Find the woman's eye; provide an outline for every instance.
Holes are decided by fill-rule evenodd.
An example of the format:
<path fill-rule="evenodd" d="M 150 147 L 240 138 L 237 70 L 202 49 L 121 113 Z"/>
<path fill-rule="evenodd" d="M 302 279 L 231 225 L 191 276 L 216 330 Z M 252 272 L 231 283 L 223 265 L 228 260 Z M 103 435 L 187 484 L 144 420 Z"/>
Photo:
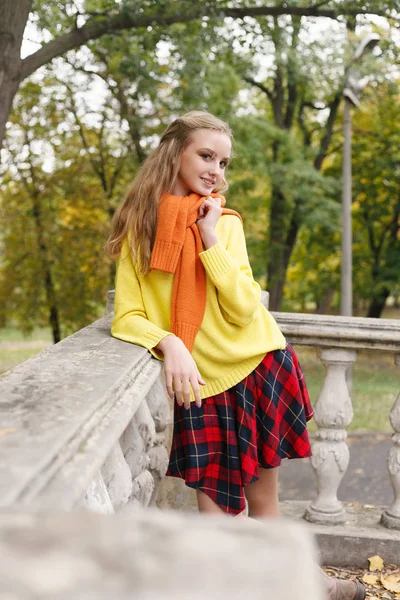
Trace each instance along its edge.
<path fill-rule="evenodd" d="M 225 161 L 221 161 L 220 165 L 222 168 L 226 168 L 228 165 L 229 164 Z"/>
<path fill-rule="evenodd" d="M 211 159 L 213 157 L 209 154 L 203 154 L 201 155 L 202 157 L 203 158 L 207 160 Z"/>

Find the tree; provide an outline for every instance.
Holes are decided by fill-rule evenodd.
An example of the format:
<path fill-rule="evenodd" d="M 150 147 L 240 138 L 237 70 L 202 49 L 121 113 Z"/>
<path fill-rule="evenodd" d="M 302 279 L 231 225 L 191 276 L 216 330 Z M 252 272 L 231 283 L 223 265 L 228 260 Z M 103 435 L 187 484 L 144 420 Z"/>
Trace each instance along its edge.
<path fill-rule="evenodd" d="M 355 222 L 355 282 L 361 296 L 369 301 L 367 317 L 380 317 L 387 299 L 400 283 L 400 126 L 398 117 L 400 106 L 397 83 L 372 88 L 363 104 L 363 110 L 356 114 L 354 121 L 354 136 L 353 151 L 354 191 L 353 218 Z M 363 263 L 368 271 L 359 269 Z M 367 276 L 362 278 L 362 270 Z"/>
<path fill-rule="evenodd" d="M 335 0 L 328 0 L 319 3 L 299 1 L 291 5 L 279 2 L 274 6 L 245 6 L 240 2 L 233 8 L 227 0 L 208 0 L 195 3 L 191 0 L 166 0 L 160 5 L 149 0 L 115 2 L 111 0 L 86 0 L 83 12 L 80 3 L 70 0 L 64 7 L 48 2 L 35 2 L 31 0 L 3 0 L 0 4 L 0 21 L 2 28 L 0 35 L 0 143 L 3 139 L 6 124 L 14 98 L 22 81 L 31 75 L 38 69 L 70 50 L 81 46 L 108 33 L 114 33 L 128 29 L 137 30 L 155 25 L 166 27 L 174 23 L 181 23 L 199 19 L 216 17 L 218 22 L 227 17 L 241 19 L 247 16 L 259 17 L 265 15 L 279 16 L 284 14 L 289 15 L 323 17 L 337 19 L 344 15 L 356 16 L 371 13 L 388 17 L 397 17 L 395 11 L 397 0 L 355 0 L 338 4 Z M 22 60 L 21 55 L 21 47 L 25 29 L 31 10 L 39 28 L 50 12 L 57 12 L 60 17 L 57 30 L 49 41 L 43 43 L 40 49 Z"/>
<path fill-rule="evenodd" d="M 87 147 L 82 147 L 81 133 L 65 107 L 68 100 L 65 89 L 52 79 L 44 79 L 41 85 L 29 81 L 21 90 L 13 115 L 13 134 L 8 137 L 5 150 L 10 166 L 1 188 L 0 212 L 2 224 L 1 239 L 2 259 L 0 265 L 0 324 L 14 318 L 23 331 L 28 331 L 35 325 L 50 325 L 55 343 L 67 333 L 83 326 L 98 316 L 100 306 L 102 311 L 106 292 L 109 286 L 110 263 L 103 251 L 109 220 L 110 182 L 121 159 L 120 143 L 113 132 L 106 128 L 104 121 L 90 130 L 85 127 L 84 133 Z M 107 184 L 105 190 L 93 166 L 97 153 L 96 143 L 101 157 L 97 165 Z M 119 195 L 121 191 L 119 186 L 115 193 Z"/>
<path fill-rule="evenodd" d="M 352 220 L 353 228 L 353 287 L 355 308 L 358 314 L 363 314 L 369 317 L 380 317 L 388 296 L 396 293 L 400 285 L 400 134 L 398 115 L 400 109 L 397 82 L 388 83 L 373 82 L 365 92 L 359 109 L 354 111 L 352 152 L 353 190 Z M 303 309 L 307 303 L 314 302 L 318 311 L 329 312 L 333 303 L 339 299 L 341 258 L 339 220 L 332 203 L 333 212 L 330 219 L 323 216 L 310 227 L 302 229 L 293 254 L 293 259 L 288 272 L 286 299 L 292 309 L 297 309 L 296 301 L 303 299 Z M 340 180 L 342 165 L 342 151 L 332 153 L 326 173 L 336 180 Z M 339 151 L 342 147 L 342 135 L 339 131 L 335 136 L 335 144 Z M 339 210 L 341 198 L 338 190 L 336 201 Z M 379 73 L 384 72 L 384 65 Z"/>

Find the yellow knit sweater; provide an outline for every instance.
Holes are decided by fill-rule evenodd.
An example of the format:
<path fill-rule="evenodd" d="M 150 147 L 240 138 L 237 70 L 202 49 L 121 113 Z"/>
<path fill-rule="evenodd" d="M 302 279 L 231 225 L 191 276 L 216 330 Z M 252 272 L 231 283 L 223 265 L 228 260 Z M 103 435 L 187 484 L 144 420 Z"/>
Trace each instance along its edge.
<path fill-rule="evenodd" d="M 217 394 L 230 388 L 242 380 L 255 369 L 268 351 L 285 348 L 286 342 L 273 317 L 260 302 L 261 293 L 260 286 L 254 281 L 249 263 L 242 223 L 236 216 L 222 215 L 215 229 L 220 242 L 199 254 L 206 272 L 206 309 L 202 324 L 196 337 L 192 355 L 206 384 L 200 387 L 202 399 Z M 173 280 L 174 275 L 156 270 L 151 271 L 145 276 L 139 275 L 134 265 L 127 240 L 125 240 L 117 266 L 115 289 L 115 312 L 111 332 L 114 337 L 145 347 L 157 358 L 162 360 L 162 353 L 153 348 L 170 333 L 170 315 Z"/>

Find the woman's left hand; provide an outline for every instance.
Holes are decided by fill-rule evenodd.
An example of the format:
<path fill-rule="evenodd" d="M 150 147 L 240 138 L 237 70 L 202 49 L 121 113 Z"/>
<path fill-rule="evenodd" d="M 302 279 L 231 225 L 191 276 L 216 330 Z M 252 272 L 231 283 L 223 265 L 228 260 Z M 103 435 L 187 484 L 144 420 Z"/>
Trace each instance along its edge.
<path fill-rule="evenodd" d="M 202 203 L 198 211 L 198 219 L 196 222 L 204 245 L 207 249 L 218 242 L 215 230 L 216 225 L 222 213 L 221 200 L 219 197 L 216 198 L 209 196 Z"/>

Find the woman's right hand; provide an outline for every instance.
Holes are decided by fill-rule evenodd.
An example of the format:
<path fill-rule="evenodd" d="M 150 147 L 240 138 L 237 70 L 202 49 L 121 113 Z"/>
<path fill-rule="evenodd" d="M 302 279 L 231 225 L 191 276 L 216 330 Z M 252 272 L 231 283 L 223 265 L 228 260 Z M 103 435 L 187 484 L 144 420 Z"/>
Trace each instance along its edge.
<path fill-rule="evenodd" d="M 191 354 L 184 344 L 182 340 L 175 335 L 171 334 L 160 341 L 156 348 L 162 351 L 164 356 L 164 366 L 167 392 L 171 398 L 175 397 L 179 406 L 184 405 L 186 409 L 190 409 L 190 388 L 192 388 L 197 407 L 201 407 L 200 389 L 199 385 L 206 385 L 200 374 Z"/>

